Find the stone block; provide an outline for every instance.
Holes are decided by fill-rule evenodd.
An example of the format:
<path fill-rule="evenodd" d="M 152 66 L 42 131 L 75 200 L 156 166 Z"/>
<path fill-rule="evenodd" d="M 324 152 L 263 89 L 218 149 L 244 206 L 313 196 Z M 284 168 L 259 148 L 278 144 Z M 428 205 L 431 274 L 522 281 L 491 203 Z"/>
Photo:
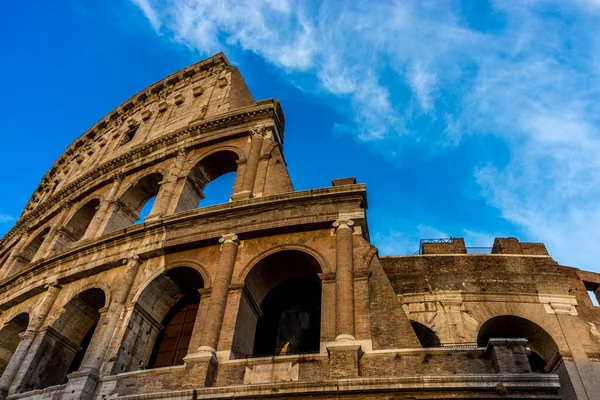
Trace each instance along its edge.
<path fill-rule="evenodd" d="M 360 375 L 359 366 L 359 362 L 362 355 L 362 347 L 358 344 L 340 344 L 334 343 L 327 347 L 330 360 L 329 368 L 330 378 L 344 378 L 357 377 Z"/>
<path fill-rule="evenodd" d="M 488 343 L 487 350 L 491 355 L 497 373 L 528 373 L 532 371 L 529 363 L 525 346 L 527 343 L 527 339 L 491 338 Z"/>

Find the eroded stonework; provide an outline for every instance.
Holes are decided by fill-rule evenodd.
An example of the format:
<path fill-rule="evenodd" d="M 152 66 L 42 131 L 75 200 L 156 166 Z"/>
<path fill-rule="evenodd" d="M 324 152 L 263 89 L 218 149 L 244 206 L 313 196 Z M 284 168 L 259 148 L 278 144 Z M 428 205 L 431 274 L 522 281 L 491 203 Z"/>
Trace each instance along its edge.
<path fill-rule="evenodd" d="M 600 390 L 600 309 L 592 304 L 588 292 L 600 293 L 600 275 L 557 264 L 540 243 L 523 243 L 514 238 L 497 238 L 489 254 L 470 254 L 461 238 L 424 243 L 418 256 L 381 257 L 369 241 L 366 188 L 352 178 L 334 179 L 331 187 L 304 191 L 294 191 L 282 150 L 285 122 L 280 104 L 274 100 L 254 101 L 240 74 L 221 53 L 167 77 L 135 95 L 89 129 L 68 148 L 42 180 L 13 229 L 0 242 L 0 399 L 166 399 L 227 398 L 414 399 L 475 398 L 596 399 Z M 206 185 L 230 172 L 235 176 L 228 202 L 204 207 L 203 202 Z M 142 208 L 155 198 L 151 211 L 140 220 Z"/>

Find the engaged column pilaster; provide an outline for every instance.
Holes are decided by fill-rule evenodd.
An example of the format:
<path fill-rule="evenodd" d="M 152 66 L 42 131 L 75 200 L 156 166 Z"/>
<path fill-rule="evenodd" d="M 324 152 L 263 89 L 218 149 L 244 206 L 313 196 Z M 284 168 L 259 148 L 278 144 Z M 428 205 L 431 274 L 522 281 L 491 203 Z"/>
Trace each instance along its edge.
<path fill-rule="evenodd" d="M 354 300 L 353 261 L 353 245 L 352 240 L 354 222 L 351 220 L 339 220 L 332 223 L 336 230 L 336 295 L 337 299 L 336 308 L 336 340 L 355 340 L 354 333 Z"/>
<path fill-rule="evenodd" d="M 266 129 L 264 125 L 260 125 L 250 129 L 250 135 L 251 141 L 250 150 L 248 155 L 243 179 L 240 191 L 231 197 L 235 200 L 240 199 L 247 199 L 252 197 L 259 164 L 262 147 L 266 134 Z"/>
<path fill-rule="evenodd" d="M 165 215 L 171 207 L 170 206 L 173 200 L 173 195 L 175 191 L 175 187 L 183 169 L 186 160 L 188 156 L 188 152 L 184 149 L 177 151 L 177 155 L 168 175 L 161 184 L 160 190 L 157 196 L 156 202 L 153 207 L 151 214 L 146 219 L 146 221 Z"/>
<path fill-rule="evenodd" d="M 227 234 L 220 238 L 220 243 L 222 243 L 218 269 L 213 283 L 209 306 L 202 336 L 202 341 L 198 352 L 207 352 L 216 353 L 219 338 L 226 306 L 228 293 L 237 254 L 239 243 L 237 235 L 233 234 Z"/>
<path fill-rule="evenodd" d="M 113 183 L 108 193 L 100 204 L 100 205 L 97 211 L 85 232 L 83 239 L 90 239 L 100 236 L 106 224 L 106 219 L 109 209 L 113 208 L 117 194 L 121 186 L 123 179 L 122 174 L 118 174 L 113 178 Z"/>
<path fill-rule="evenodd" d="M 62 286 L 57 283 L 47 285 L 47 290 L 40 301 L 36 306 L 29 324 L 25 332 L 20 335 L 20 341 L 0 379 L 0 399 L 6 398 L 10 388 L 13 384 L 15 378 L 23 365 L 23 362 L 29 351 L 36 334 L 43 325 L 50 311 L 53 306 Z"/>

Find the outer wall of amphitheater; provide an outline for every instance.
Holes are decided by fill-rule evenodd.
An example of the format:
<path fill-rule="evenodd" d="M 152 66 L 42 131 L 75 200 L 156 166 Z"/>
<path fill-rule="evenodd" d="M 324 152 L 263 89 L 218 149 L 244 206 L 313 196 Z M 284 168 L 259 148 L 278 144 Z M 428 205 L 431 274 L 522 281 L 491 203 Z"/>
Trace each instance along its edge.
<path fill-rule="evenodd" d="M 0 399 L 197 399 L 201 398 L 392 399 L 504 398 L 519 399 L 600 399 L 600 311 L 589 296 L 600 296 L 600 275 L 555 263 L 541 243 L 523 243 L 514 238 L 497 238 L 486 254 L 474 254 L 460 238 L 423 241 L 418 255 L 381 257 L 369 240 L 366 187 L 352 178 L 334 179 L 330 187 L 296 192 L 288 174 L 283 151 L 285 118 L 278 100 L 254 100 L 241 75 L 221 53 L 168 76 L 129 99 L 77 138 L 46 174 L 15 225 L 0 242 Z M 233 183 L 226 202 L 207 206 L 207 185 L 228 175 Z"/>

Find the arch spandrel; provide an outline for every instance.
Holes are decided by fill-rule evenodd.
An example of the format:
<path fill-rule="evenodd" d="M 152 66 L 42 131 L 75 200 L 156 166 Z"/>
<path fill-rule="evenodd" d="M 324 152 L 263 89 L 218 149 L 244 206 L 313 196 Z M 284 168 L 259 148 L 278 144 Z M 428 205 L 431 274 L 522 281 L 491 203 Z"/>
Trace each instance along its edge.
<path fill-rule="evenodd" d="M 569 347 L 566 341 L 559 323 L 555 315 L 546 314 L 543 304 L 508 302 L 486 302 L 484 303 L 469 303 L 468 307 L 469 315 L 479 323 L 472 335 L 470 341 L 476 341 L 478 332 L 487 321 L 495 317 L 504 315 L 518 317 L 528 320 L 539 326 L 550 335 L 558 347 L 559 351 L 563 351 L 570 352 Z"/>

